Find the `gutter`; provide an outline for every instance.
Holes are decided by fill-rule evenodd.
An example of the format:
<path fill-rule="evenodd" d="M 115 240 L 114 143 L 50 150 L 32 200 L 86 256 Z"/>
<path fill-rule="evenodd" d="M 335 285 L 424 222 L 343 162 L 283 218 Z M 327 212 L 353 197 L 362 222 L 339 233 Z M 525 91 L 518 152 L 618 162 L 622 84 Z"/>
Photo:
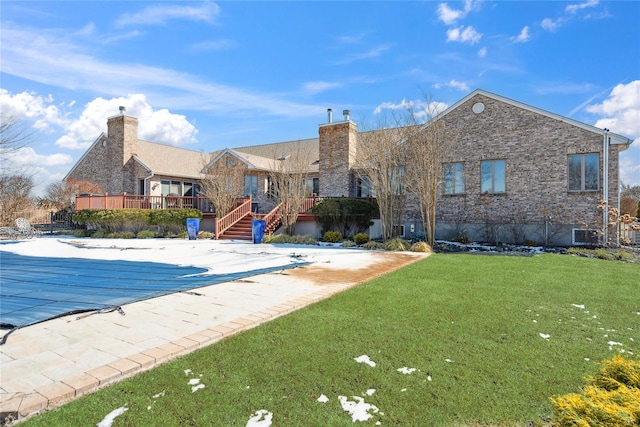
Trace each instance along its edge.
<path fill-rule="evenodd" d="M 605 202 L 603 212 L 603 231 L 604 235 L 603 237 L 605 246 L 608 242 L 608 228 L 609 198 L 609 191 L 608 187 L 609 183 L 609 130 L 605 128 L 603 135 L 603 190 L 602 195 Z"/>

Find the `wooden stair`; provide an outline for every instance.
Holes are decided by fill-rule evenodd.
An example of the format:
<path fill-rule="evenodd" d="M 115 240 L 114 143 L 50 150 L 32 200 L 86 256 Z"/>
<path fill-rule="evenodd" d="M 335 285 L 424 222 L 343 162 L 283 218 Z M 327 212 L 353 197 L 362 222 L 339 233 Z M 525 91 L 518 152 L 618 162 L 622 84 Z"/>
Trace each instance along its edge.
<path fill-rule="evenodd" d="M 238 240 L 246 240 L 251 241 L 253 240 L 252 233 L 252 215 L 247 215 L 232 226 L 223 233 L 219 238 L 222 240 L 229 240 L 233 239 Z"/>

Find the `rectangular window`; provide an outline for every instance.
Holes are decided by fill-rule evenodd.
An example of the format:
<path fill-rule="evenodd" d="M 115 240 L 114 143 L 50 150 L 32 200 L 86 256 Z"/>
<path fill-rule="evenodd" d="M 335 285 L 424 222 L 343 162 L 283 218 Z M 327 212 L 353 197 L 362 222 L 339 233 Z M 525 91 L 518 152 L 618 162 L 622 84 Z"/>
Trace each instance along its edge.
<path fill-rule="evenodd" d="M 376 197 L 374 189 L 371 184 L 370 179 L 366 176 L 357 179 L 357 186 L 356 197 L 364 197 L 362 198 L 371 197 Z"/>
<path fill-rule="evenodd" d="M 391 173 L 390 182 L 390 186 L 389 190 L 390 194 L 399 195 L 404 194 L 405 190 L 404 177 L 405 169 L 402 165 L 401 167 L 396 167 L 392 168 Z"/>
<path fill-rule="evenodd" d="M 173 195 L 182 196 L 182 183 L 179 181 L 175 181 L 161 180 L 161 195 Z"/>
<path fill-rule="evenodd" d="M 568 179 L 569 191 L 597 191 L 599 188 L 599 154 L 595 153 L 588 154 L 572 155 L 568 157 Z"/>
<path fill-rule="evenodd" d="M 316 178 L 310 178 L 306 179 L 305 185 L 306 187 L 306 194 L 307 196 L 318 195 L 319 191 L 319 178 L 315 177 Z"/>
<path fill-rule="evenodd" d="M 244 196 L 250 196 L 255 199 L 257 198 L 258 182 L 258 175 L 246 175 L 244 178 Z"/>
<path fill-rule="evenodd" d="M 455 194 L 464 194 L 465 190 L 464 181 L 464 163 L 449 163 L 443 165 L 444 177 L 444 194 L 450 195 Z"/>
<path fill-rule="evenodd" d="M 572 244 L 577 245 L 594 246 L 598 244 L 599 239 L 598 238 L 598 231 L 593 229 L 573 229 L 573 240 Z"/>
<path fill-rule="evenodd" d="M 504 193 L 506 190 L 506 161 L 504 160 L 481 161 L 481 193 Z"/>

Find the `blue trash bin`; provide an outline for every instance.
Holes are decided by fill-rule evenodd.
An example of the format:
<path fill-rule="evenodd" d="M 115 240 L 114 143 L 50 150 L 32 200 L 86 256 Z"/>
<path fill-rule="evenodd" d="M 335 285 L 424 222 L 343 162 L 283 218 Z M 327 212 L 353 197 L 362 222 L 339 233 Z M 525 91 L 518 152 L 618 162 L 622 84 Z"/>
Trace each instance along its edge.
<path fill-rule="evenodd" d="M 186 221 L 186 225 L 188 237 L 189 240 L 196 240 L 199 230 L 199 225 L 200 219 L 196 218 L 187 218 Z"/>
<path fill-rule="evenodd" d="M 252 232 L 253 242 L 254 244 L 258 244 L 262 243 L 262 242 L 264 235 L 266 225 L 266 221 L 264 220 L 252 220 Z"/>

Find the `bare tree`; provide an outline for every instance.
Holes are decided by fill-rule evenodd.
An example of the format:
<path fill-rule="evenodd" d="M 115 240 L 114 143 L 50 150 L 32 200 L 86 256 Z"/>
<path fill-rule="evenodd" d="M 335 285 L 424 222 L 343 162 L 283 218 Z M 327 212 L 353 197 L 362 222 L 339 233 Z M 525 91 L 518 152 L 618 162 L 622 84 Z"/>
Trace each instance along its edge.
<path fill-rule="evenodd" d="M 276 204 L 280 206 L 282 217 L 282 225 L 285 229 L 285 233 L 291 235 L 295 234 L 295 226 L 299 213 L 303 206 L 305 199 L 308 195 L 307 180 L 313 159 L 310 151 L 298 146 L 289 153 L 278 153 L 274 152 L 271 160 L 269 176 L 270 182 L 270 194 L 275 200 Z"/>
<path fill-rule="evenodd" d="M 75 202 L 75 196 L 79 194 L 89 193 L 103 193 L 103 189 L 98 184 L 84 180 L 73 180 L 71 179 L 66 181 L 53 183 L 49 184 L 46 189 L 44 197 L 37 198 L 37 205 L 44 208 L 51 209 L 61 210 L 69 208 L 73 206 Z"/>
<path fill-rule="evenodd" d="M 1 112 L 0 118 L 0 225 L 10 225 L 19 211 L 26 210 L 32 206 L 30 195 L 34 185 L 32 176 L 20 169 L 15 167 L 11 160 L 20 150 L 28 145 L 36 133 L 26 126 L 24 122 L 13 116 Z"/>
<path fill-rule="evenodd" d="M 0 175 L 0 224 L 4 226 L 10 225 L 15 220 L 17 213 L 28 209 L 32 207 L 32 201 L 30 197 L 30 193 L 34 186 L 31 177 L 24 175 L 14 174 L 12 175 Z"/>
<path fill-rule="evenodd" d="M 386 241 L 399 235 L 399 226 L 402 222 L 406 198 L 405 169 L 407 157 L 402 143 L 413 128 L 405 126 L 405 122 L 399 117 L 395 115 L 386 115 L 380 117 L 376 123 L 368 130 L 366 123 L 363 127 L 364 131 L 359 134 L 356 162 L 357 166 L 355 173 L 363 182 L 367 182 L 373 189 L 378 204 L 382 229 L 383 240 Z"/>
<path fill-rule="evenodd" d="M 408 110 L 410 122 L 415 125 L 404 144 L 406 150 L 408 154 L 407 158 L 406 181 L 408 190 L 417 197 L 420 213 L 428 244 L 433 245 L 435 241 L 436 215 L 436 204 L 440 188 L 443 182 L 443 157 L 451 145 L 457 134 L 455 130 L 446 128 L 445 122 L 439 115 L 442 109 L 442 104 L 431 101 L 426 95 L 423 111 L 417 111 L 411 106 Z"/>
<path fill-rule="evenodd" d="M 212 156 L 203 158 L 203 171 L 204 175 L 201 181 L 201 193 L 209 199 L 215 208 L 216 216 L 220 218 L 226 215 L 235 208 L 236 199 L 242 196 L 244 191 L 244 173 L 247 167 L 238 158 L 227 152 L 220 155 Z"/>

